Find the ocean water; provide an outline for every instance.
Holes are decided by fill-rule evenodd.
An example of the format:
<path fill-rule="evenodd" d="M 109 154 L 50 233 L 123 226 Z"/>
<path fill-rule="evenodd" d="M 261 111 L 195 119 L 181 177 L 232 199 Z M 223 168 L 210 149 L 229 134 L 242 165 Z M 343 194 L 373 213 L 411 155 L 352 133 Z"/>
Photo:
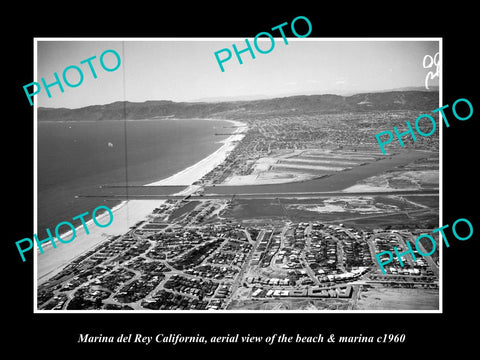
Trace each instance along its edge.
<path fill-rule="evenodd" d="M 62 221 L 71 221 L 73 217 L 88 211 L 89 215 L 98 205 L 105 205 L 112 209 L 121 201 L 99 198 L 74 197 L 79 194 L 98 193 L 98 187 L 102 185 L 143 185 L 166 178 L 196 163 L 218 149 L 226 135 L 215 135 L 215 133 L 225 133 L 225 127 L 229 127 L 228 123 L 221 121 L 197 120 L 133 120 L 135 121 L 65 122 L 39 122 L 38 127 L 38 140 L 37 163 L 38 235 L 43 234 L 47 227 L 53 232 L 57 224 Z M 77 219 L 74 225 L 82 225 Z"/>

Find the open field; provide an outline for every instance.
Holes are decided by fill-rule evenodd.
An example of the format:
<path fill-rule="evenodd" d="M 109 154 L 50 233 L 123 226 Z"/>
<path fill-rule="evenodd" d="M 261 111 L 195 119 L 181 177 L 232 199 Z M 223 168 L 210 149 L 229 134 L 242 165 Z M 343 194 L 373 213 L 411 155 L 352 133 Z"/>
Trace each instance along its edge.
<path fill-rule="evenodd" d="M 439 291 L 432 289 L 415 289 L 383 287 L 377 286 L 367 290 L 363 289 L 357 302 L 356 310 L 392 310 L 439 310 Z"/>
<path fill-rule="evenodd" d="M 234 199 L 226 209 L 221 213 L 222 217 L 246 221 L 263 219 L 267 222 L 273 218 L 294 221 L 311 221 L 320 220 L 326 222 L 340 222 L 352 224 L 367 224 L 371 227 L 399 225 L 402 227 L 427 222 L 438 224 L 438 196 L 414 196 L 409 196 L 407 202 L 403 197 L 393 195 L 351 196 L 347 194 L 343 197 L 308 198 L 290 199 Z"/>
<path fill-rule="evenodd" d="M 268 310 L 347 310 L 351 307 L 349 301 L 340 299 L 330 300 L 299 299 L 285 299 L 283 300 L 233 300 L 228 310 L 234 310 L 238 309 L 245 310 L 261 310 L 259 311 Z"/>

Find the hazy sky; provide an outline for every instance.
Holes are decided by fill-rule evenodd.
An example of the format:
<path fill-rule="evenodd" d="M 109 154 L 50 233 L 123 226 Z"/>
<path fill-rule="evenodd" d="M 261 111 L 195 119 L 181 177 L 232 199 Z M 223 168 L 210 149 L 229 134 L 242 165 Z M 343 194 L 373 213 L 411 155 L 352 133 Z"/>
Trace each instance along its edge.
<path fill-rule="evenodd" d="M 240 51 L 245 48 L 245 38 L 230 39 L 184 40 L 180 39 L 170 40 L 164 39 L 141 41 L 137 39 L 120 41 L 91 41 L 37 39 L 37 81 L 44 77 L 47 84 L 54 82 L 54 71 L 62 79 L 63 70 L 69 65 L 81 67 L 84 77 L 83 82 L 78 87 L 70 88 L 63 83 L 65 92 L 61 93 L 57 85 L 50 88 L 52 97 L 48 98 L 44 88 L 35 98 L 39 106 L 74 108 L 123 100 L 142 102 L 148 100 L 192 101 L 212 97 L 248 96 L 252 95 L 281 96 L 288 94 L 336 93 L 340 94 L 380 90 L 411 86 L 424 86 L 427 73 L 435 69 L 424 69 L 423 64 L 424 55 L 434 56 L 439 50 L 439 41 L 393 40 L 374 41 L 367 39 L 359 41 L 311 38 L 289 38 L 287 46 L 281 37 L 276 40 L 274 49 L 268 54 L 260 54 L 253 45 L 253 39 L 249 39 L 256 56 L 253 60 L 248 52 L 241 54 L 244 64 L 240 65 L 232 49 L 234 42 Z M 118 70 L 111 72 L 104 71 L 99 61 L 102 52 L 111 48 L 120 54 L 122 63 Z M 228 47 L 232 52 L 232 58 L 223 64 L 226 71 L 222 73 L 213 52 Z M 91 61 L 98 77 L 94 80 L 88 65 L 79 62 L 95 55 L 96 59 Z M 67 79 L 75 84 L 79 79 L 75 68 L 67 71 Z M 107 53 L 104 59 L 107 67 L 112 67 L 117 63 L 113 54 Z M 271 42 L 266 37 L 258 44 L 263 50 L 269 49 Z M 438 86 L 438 77 L 428 83 L 432 86 Z"/>

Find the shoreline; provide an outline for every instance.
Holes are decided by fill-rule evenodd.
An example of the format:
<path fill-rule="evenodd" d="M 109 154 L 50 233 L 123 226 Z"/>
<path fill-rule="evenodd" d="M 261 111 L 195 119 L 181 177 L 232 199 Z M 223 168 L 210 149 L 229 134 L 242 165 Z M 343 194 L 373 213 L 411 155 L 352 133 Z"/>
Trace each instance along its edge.
<path fill-rule="evenodd" d="M 147 186 L 183 185 L 190 186 L 224 161 L 230 152 L 236 147 L 236 143 L 242 139 L 243 139 L 244 135 L 239 133 L 249 127 L 245 124 L 238 121 L 230 120 L 220 120 L 233 123 L 236 127 L 235 133 L 223 140 L 219 141 L 223 145 L 210 155 L 187 168 L 167 178 L 144 185 Z M 217 121 L 220 119 L 201 119 L 204 120 L 210 120 Z M 180 192 L 176 194 L 183 194 Z"/>
<path fill-rule="evenodd" d="M 144 219 L 166 200 L 126 200 L 111 208 L 113 215 L 113 222 L 106 228 L 97 227 L 92 220 L 86 222 L 90 234 L 86 234 L 82 224 L 75 229 L 76 236 L 72 243 L 65 244 L 57 241 L 56 249 L 49 242 L 47 246 L 43 246 L 44 251 L 41 255 L 38 247 L 34 254 L 34 272 L 35 287 L 45 282 L 58 273 L 73 260 L 82 254 L 89 251 L 114 236 L 123 235 L 129 231 L 131 226 Z M 241 132 L 248 130 L 248 124 L 239 121 L 223 119 L 199 119 L 203 120 L 222 121 L 232 123 L 236 128 L 232 135 L 220 142 L 222 145 L 216 151 L 192 165 L 166 178 L 143 185 L 146 186 L 187 185 L 187 188 L 175 195 L 186 195 L 197 190 L 199 186 L 191 185 L 224 161 L 237 144 L 244 136 Z M 100 223 L 102 218 L 109 215 L 105 213 L 97 217 Z M 61 234 L 69 237 L 71 231 Z M 168 119 L 181 121 L 182 119 Z"/>

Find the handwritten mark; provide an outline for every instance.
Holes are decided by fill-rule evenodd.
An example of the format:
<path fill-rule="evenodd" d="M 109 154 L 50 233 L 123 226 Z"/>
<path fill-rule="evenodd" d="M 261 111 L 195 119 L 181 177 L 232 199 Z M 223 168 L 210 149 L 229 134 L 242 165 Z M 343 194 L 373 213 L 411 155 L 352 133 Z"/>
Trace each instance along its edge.
<path fill-rule="evenodd" d="M 425 86 L 428 91 L 429 87 L 428 84 L 429 80 L 433 80 L 434 78 L 439 77 L 439 71 L 440 63 L 439 52 L 438 52 L 434 55 L 433 59 L 431 55 L 426 55 L 423 59 L 423 68 L 427 69 L 431 68 L 435 65 L 436 69 L 435 73 L 432 71 L 428 72 L 425 79 Z"/>

